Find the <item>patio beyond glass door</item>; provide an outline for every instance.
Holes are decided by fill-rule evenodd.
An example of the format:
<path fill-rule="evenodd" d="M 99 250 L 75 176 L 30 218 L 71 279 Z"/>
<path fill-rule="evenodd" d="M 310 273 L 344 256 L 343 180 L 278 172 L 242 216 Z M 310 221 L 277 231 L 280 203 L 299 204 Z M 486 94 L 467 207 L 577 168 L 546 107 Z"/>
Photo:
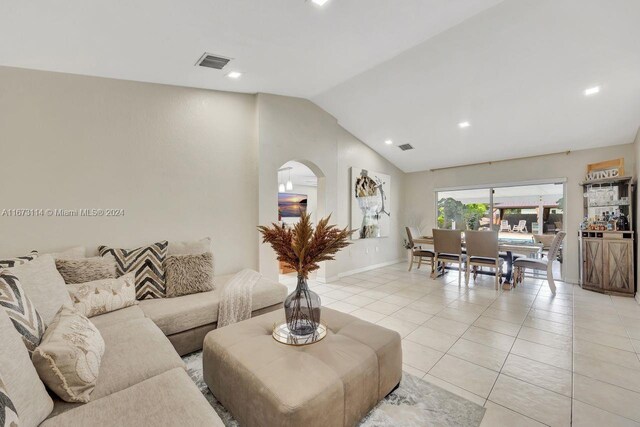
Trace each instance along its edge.
<path fill-rule="evenodd" d="M 517 186 L 494 187 L 493 202 L 494 215 L 499 218 L 500 228 L 500 237 L 515 240 L 531 240 L 534 235 L 541 235 L 545 234 L 552 235 L 563 229 L 564 184 L 553 184 L 525 185 Z"/>
<path fill-rule="evenodd" d="M 491 196 L 490 189 L 471 189 L 467 190 L 460 190 L 437 192 L 437 227 L 446 229 L 471 230 L 486 230 L 491 229 L 492 220 L 490 207 L 491 205 Z"/>

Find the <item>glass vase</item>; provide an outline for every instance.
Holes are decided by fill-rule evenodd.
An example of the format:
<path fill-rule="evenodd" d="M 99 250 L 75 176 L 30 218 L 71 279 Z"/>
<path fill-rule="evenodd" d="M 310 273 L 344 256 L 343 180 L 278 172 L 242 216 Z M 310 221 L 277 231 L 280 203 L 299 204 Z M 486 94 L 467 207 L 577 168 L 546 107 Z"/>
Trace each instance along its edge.
<path fill-rule="evenodd" d="M 319 295 L 312 291 L 308 288 L 307 279 L 299 274 L 296 289 L 285 299 L 284 306 L 287 325 L 290 331 L 293 335 L 304 336 L 315 333 L 320 322 L 321 308 L 321 301 Z"/>

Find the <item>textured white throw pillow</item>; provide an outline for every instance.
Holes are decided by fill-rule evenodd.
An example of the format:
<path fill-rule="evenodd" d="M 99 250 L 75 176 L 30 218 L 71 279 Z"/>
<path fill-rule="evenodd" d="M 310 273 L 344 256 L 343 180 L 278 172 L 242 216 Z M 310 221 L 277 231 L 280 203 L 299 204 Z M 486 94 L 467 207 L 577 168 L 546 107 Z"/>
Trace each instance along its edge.
<path fill-rule="evenodd" d="M 61 252 L 53 253 L 48 253 L 56 260 L 72 260 L 85 258 L 86 248 L 82 246 L 77 246 L 79 247 L 74 247 Z"/>
<path fill-rule="evenodd" d="M 167 255 L 199 255 L 204 253 L 211 252 L 211 237 L 206 237 L 196 241 L 180 241 L 182 242 L 169 241 Z"/>

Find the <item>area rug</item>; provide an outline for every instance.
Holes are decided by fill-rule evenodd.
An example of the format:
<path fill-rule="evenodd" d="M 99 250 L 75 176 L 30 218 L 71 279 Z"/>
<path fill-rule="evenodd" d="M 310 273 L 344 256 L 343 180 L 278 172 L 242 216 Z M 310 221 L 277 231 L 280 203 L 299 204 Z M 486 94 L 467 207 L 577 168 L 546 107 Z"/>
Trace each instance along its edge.
<path fill-rule="evenodd" d="M 409 374 L 404 371 L 400 386 L 379 403 L 361 422 L 359 427 L 414 427 L 437 426 L 476 427 L 480 425 L 485 411 L 483 407 Z M 226 409 L 217 401 L 208 388 L 203 378 L 202 365 L 202 352 L 200 351 L 183 357 L 189 375 L 220 417 L 226 427 L 239 427 L 238 423 Z"/>

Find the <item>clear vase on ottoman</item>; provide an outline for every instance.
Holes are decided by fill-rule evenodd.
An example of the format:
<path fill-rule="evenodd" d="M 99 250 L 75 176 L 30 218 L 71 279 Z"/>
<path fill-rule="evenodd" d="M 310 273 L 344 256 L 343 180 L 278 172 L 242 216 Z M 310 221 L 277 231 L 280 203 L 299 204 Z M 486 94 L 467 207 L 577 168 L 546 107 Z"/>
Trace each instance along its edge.
<path fill-rule="evenodd" d="M 321 300 L 319 296 L 309 289 L 307 282 L 309 273 L 318 269 L 320 262 L 334 259 L 334 255 L 341 249 L 349 245 L 348 238 L 351 233 L 347 228 L 340 229 L 333 225 L 327 225 L 331 215 L 320 220 L 314 230 L 311 223 L 310 214 L 303 214 L 299 222 L 295 224 L 292 228 L 274 223 L 270 227 L 262 226 L 258 227 L 263 236 L 263 243 L 269 243 L 277 254 L 277 259 L 296 271 L 298 275 L 297 288 L 285 299 L 284 306 L 287 326 L 292 334 L 299 336 L 306 336 L 315 333 L 320 323 L 321 307 Z"/>
<path fill-rule="evenodd" d="M 284 305 L 286 322 L 290 332 L 295 335 L 302 336 L 313 334 L 317 329 L 320 322 L 321 308 L 321 300 L 318 294 L 312 291 L 308 288 L 307 281 L 303 276 L 299 275 L 296 289 L 285 299 Z"/>

